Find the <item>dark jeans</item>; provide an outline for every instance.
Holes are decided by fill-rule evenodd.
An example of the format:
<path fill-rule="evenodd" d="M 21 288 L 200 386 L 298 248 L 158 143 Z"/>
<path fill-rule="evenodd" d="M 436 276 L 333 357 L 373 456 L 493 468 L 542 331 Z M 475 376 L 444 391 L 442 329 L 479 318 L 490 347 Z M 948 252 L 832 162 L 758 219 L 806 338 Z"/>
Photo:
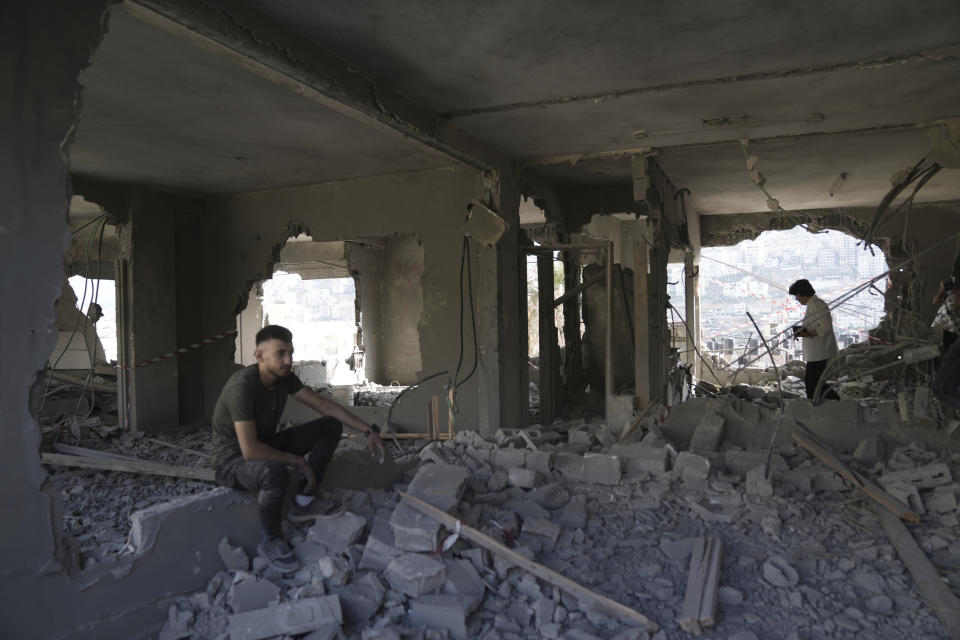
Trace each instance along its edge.
<path fill-rule="evenodd" d="M 942 356 L 940 366 L 934 378 L 933 385 L 933 391 L 936 397 L 941 401 L 960 411 L 960 392 L 958 388 L 960 384 L 960 341 L 954 341 Z"/>
<path fill-rule="evenodd" d="M 270 461 L 248 461 L 239 456 L 230 460 L 217 470 L 216 477 L 218 483 L 231 488 L 250 491 L 258 490 L 259 515 L 264 534 L 270 539 L 282 536 L 281 525 L 282 502 L 288 484 L 289 474 L 285 463 Z M 325 417 L 281 431 L 264 443 L 279 450 L 302 456 L 309 454 L 308 460 L 319 484 L 341 438 L 343 428 L 341 422 L 332 417 Z M 306 480 L 302 480 L 300 490 L 304 488 Z"/>
<path fill-rule="evenodd" d="M 806 363 L 805 382 L 806 395 L 808 399 L 813 400 L 815 391 L 829 361 L 825 359 L 826 360 L 810 361 Z M 827 388 L 823 395 L 823 399 L 839 399 L 839 397 L 832 388 Z"/>

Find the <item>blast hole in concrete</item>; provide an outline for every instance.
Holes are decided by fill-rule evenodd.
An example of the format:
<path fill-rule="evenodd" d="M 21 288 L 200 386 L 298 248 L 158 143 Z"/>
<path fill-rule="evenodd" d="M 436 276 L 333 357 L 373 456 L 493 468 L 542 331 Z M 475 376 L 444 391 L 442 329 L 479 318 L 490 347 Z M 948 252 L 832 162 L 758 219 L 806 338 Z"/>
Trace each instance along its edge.
<path fill-rule="evenodd" d="M 858 239 L 839 231 L 829 230 L 814 234 L 799 226 L 789 230 L 763 232 L 758 238 L 727 247 L 706 247 L 702 249 L 700 267 L 700 299 L 701 339 L 704 354 L 717 355 L 730 362 L 738 359 L 746 346 L 757 346 L 758 340 L 746 312 L 750 311 L 768 338 L 786 331 L 804 317 L 804 307 L 786 292 L 791 283 L 802 278 L 809 280 L 820 298 L 829 303 L 888 269 L 884 253 L 878 246 L 872 246 L 873 253 L 857 243 Z M 869 332 L 879 324 L 884 315 L 884 296 L 875 290 L 868 289 L 832 309 L 834 329 L 840 349 L 869 339 Z M 778 363 L 793 359 L 802 359 L 800 342 L 781 337 L 782 341 L 775 350 Z M 673 303 L 681 308 L 683 279 L 671 271 L 669 294 Z M 887 286 L 882 279 L 876 285 L 882 292 Z M 675 335 L 683 337 L 683 329 L 675 326 Z M 768 366 L 768 358 L 756 366 Z"/>

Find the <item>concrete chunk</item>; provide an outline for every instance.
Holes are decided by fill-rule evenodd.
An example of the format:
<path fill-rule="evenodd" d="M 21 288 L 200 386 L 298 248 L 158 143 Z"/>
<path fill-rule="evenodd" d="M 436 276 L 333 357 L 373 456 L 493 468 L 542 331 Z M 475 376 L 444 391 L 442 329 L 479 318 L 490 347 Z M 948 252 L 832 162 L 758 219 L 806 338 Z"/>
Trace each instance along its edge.
<path fill-rule="evenodd" d="M 368 573 L 363 577 L 340 589 L 338 593 L 344 618 L 347 623 L 355 624 L 372 620 L 383 603 L 386 589 L 374 573 Z"/>
<path fill-rule="evenodd" d="M 538 482 L 538 472 L 527 468 L 512 468 L 508 470 L 508 483 L 513 486 L 527 489 L 531 489 L 537 486 Z"/>
<path fill-rule="evenodd" d="M 307 534 L 308 538 L 325 546 L 333 551 L 342 552 L 357 541 L 367 524 L 366 519 L 350 512 L 346 511 L 336 516 L 318 518 L 313 526 L 309 529 Z"/>
<path fill-rule="evenodd" d="M 689 451 L 696 453 L 708 453 L 716 451 L 723 437 L 724 417 L 712 411 L 709 411 L 702 416 L 695 429 L 690 442 Z"/>
<path fill-rule="evenodd" d="M 624 445 L 616 445 L 610 448 L 610 454 L 622 458 L 624 462 L 624 469 L 625 473 L 645 472 L 654 475 L 662 475 L 669 470 L 669 455 L 666 447 L 651 447 L 638 442 Z"/>
<path fill-rule="evenodd" d="M 452 594 L 425 595 L 412 601 L 409 614 L 410 621 L 416 625 L 439 629 L 447 629 L 452 637 L 461 640 L 465 640 L 467 636 L 466 619 L 471 611 L 471 599 L 466 596 Z"/>
<path fill-rule="evenodd" d="M 537 535 L 545 537 L 555 543 L 560 533 L 560 526 L 550 520 L 542 518 L 536 518 L 523 521 L 522 533 L 526 535 Z"/>
<path fill-rule="evenodd" d="M 370 569 L 381 571 L 386 568 L 390 561 L 404 553 L 394 546 L 394 535 L 388 520 L 384 518 L 376 518 L 374 522 L 372 529 L 367 539 L 359 564 L 359 569 Z"/>
<path fill-rule="evenodd" d="M 554 457 L 554 467 L 565 479 L 573 481 L 578 481 L 582 480 L 583 472 L 583 457 L 577 454 L 569 452 L 557 452 Z"/>
<path fill-rule="evenodd" d="M 763 497 L 769 497 L 773 495 L 773 486 L 772 479 L 765 478 L 765 466 L 758 466 L 748 471 L 746 478 L 746 493 L 749 495 L 755 495 Z"/>
<path fill-rule="evenodd" d="M 616 456 L 601 454 L 588 454 L 583 457 L 582 481 L 606 485 L 619 485 L 621 477 L 622 459 Z"/>
<path fill-rule="evenodd" d="M 384 575 L 393 589 L 413 597 L 417 597 L 436 590 L 443 586 L 446 580 L 446 571 L 443 563 L 426 555 L 417 553 L 408 553 L 391 561 L 387 567 Z"/>
<path fill-rule="evenodd" d="M 230 640 L 259 640 L 276 636 L 302 634 L 323 628 L 329 625 L 340 625 L 343 621 L 339 598 L 335 596 L 324 596 L 280 604 L 268 608 L 235 614 L 228 617 L 228 631 Z"/>
<path fill-rule="evenodd" d="M 469 473 L 467 469 L 455 465 L 437 464 L 429 464 L 420 468 L 407 490 L 408 493 L 443 511 L 451 511 L 457 504 Z M 436 549 L 440 525 L 437 521 L 423 514 L 401 501 L 390 517 L 390 526 L 394 535 L 394 546 L 404 551 L 432 551 Z"/>
<path fill-rule="evenodd" d="M 475 610 L 482 602 L 484 595 L 484 584 L 479 574 L 470 560 L 460 559 L 462 560 L 450 560 L 446 562 L 446 571 L 447 581 L 443 589 L 444 593 L 453 594 L 468 597 L 471 602 L 470 611 Z"/>
<path fill-rule="evenodd" d="M 559 524 L 576 529 L 582 529 L 586 524 L 587 517 L 586 508 L 586 498 L 582 495 L 575 495 L 564 508 L 558 518 Z"/>
<path fill-rule="evenodd" d="M 238 571 L 228 592 L 227 600 L 234 613 L 239 613 L 252 610 L 265 608 L 280 601 L 280 589 L 270 581 L 256 578 L 253 574 Z"/>
<path fill-rule="evenodd" d="M 556 509 L 561 507 L 567 503 L 570 499 L 570 493 L 561 485 L 557 483 L 550 483 L 528 492 L 527 497 L 546 509 Z"/>
<path fill-rule="evenodd" d="M 225 567 L 229 571 L 247 571 L 250 567 L 250 560 L 243 548 L 232 545 L 227 537 L 223 537 L 218 546 L 218 553 Z"/>
<path fill-rule="evenodd" d="M 724 453 L 724 464 L 729 472 L 744 478 L 752 468 L 766 464 L 767 452 L 751 451 L 729 450 Z M 777 454 L 773 454 L 770 459 L 771 477 L 776 477 L 789 470 L 789 466 L 783 457 Z"/>
<path fill-rule="evenodd" d="M 527 450 L 514 448 L 502 448 L 493 451 L 491 457 L 491 463 L 495 466 L 507 469 L 519 467 L 524 467 L 527 453 Z"/>
<path fill-rule="evenodd" d="M 920 467 L 882 474 L 878 480 L 879 484 L 884 487 L 896 482 L 903 482 L 911 484 L 920 489 L 927 489 L 953 482 L 949 467 L 943 463 L 935 463 Z"/>
<path fill-rule="evenodd" d="M 553 453 L 545 451 L 528 451 L 525 458 L 525 462 L 526 468 L 539 472 L 547 476 L 551 475 L 552 469 Z"/>
<path fill-rule="evenodd" d="M 705 487 L 710 470 L 710 464 L 709 460 L 700 455 L 684 451 L 678 455 L 676 462 L 675 470 L 688 488 L 695 489 L 700 489 Z"/>

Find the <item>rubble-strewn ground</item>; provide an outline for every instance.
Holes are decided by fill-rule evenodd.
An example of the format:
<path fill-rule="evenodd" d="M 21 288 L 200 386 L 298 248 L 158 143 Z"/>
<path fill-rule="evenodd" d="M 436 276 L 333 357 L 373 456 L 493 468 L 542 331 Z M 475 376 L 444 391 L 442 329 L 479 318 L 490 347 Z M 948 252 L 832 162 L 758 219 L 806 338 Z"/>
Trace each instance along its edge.
<path fill-rule="evenodd" d="M 698 456 L 677 452 L 654 434 L 637 431 L 633 444 L 618 448 L 604 424 L 576 421 L 529 432 L 539 451 L 532 450 L 516 433 L 500 432 L 497 444 L 468 431 L 452 441 L 432 444 L 421 451 L 422 464 L 465 469 L 466 480 L 455 512 L 467 523 L 565 576 L 644 614 L 662 629 L 653 636 L 583 604 L 461 540 L 450 551 L 413 553 L 424 565 L 446 573 L 422 578 L 412 594 L 394 557 L 409 553 L 391 548 L 400 541 L 390 523 L 399 499 L 396 491 L 338 492 L 352 516 L 288 529 L 304 567 L 292 576 L 281 576 L 258 560 L 244 560 L 215 576 L 204 592 L 177 598 L 170 604 L 170 619 L 160 637 L 224 638 L 235 613 L 263 608 L 256 618 L 274 623 L 277 602 L 306 602 L 317 596 L 337 595 L 346 621 L 309 636 L 357 638 L 676 638 L 687 637 L 676 622 L 686 589 L 691 537 L 709 535 L 722 540 L 723 554 L 716 625 L 703 638 L 760 639 L 947 638 L 947 634 L 920 595 L 873 513 L 873 504 L 802 449 L 783 449 L 774 459 L 772 488 L 762 481 L 754 466 L 764 453 L 742 454 L 727 445 L 714 455 L 707 475 Z M 912 532 L 951 587 L 959 588 L 960 541 L 956 534 L 958 485 L 951 478 L 918 494 L 928 508 Z M 849 463 L 868 475 L 943 462 L 953 475 L 960 470 L 959 456 L 912 445 L 893 450 L 886 460 L 870 466 Z M 465 594 L 464 560 L 479 577 L 479 599 Z M 437 617 L 449 626 L 466 625 L 455 634 L 438 627 Z"/>

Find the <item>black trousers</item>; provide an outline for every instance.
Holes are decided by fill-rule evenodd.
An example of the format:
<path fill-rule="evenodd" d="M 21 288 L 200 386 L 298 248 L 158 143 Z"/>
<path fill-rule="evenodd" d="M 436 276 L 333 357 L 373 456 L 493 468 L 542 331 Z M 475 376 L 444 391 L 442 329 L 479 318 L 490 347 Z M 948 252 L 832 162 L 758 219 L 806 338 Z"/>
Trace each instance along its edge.
<path fill-rule="evenodd" d="M 819 381 L 822 376 L 829 360 L 824 360 L 812 361 L 806 362 L 805 383 L 806 395 L 808 399 L 812 400 Z M 823 399 L 839 399 L 839 397 L 832 388 L 828 388 L 823 395 Z"/>
<path fill-rule="evenodd" d="M 282 536 L 281 524 L 282 504 L 289 479 L 289 473 L 284 463 L 272 461 L 248 461 L 239 456 L 228 461 L 217 470 L 216 477 L 218 483 L 231 488 L 250 491 L 257 490 L 260 521 L 265 536 L 272 539 Z M 324 417 L 279 432 L 265 443 L 279 450 L 302 456 L 309 454 L 308 461 L 314 472 L 319 484 L 342 436 L 342 423 L 335 418 Z M 305 479 L 301 484 L 301 490 L 304 486 Z"/>

